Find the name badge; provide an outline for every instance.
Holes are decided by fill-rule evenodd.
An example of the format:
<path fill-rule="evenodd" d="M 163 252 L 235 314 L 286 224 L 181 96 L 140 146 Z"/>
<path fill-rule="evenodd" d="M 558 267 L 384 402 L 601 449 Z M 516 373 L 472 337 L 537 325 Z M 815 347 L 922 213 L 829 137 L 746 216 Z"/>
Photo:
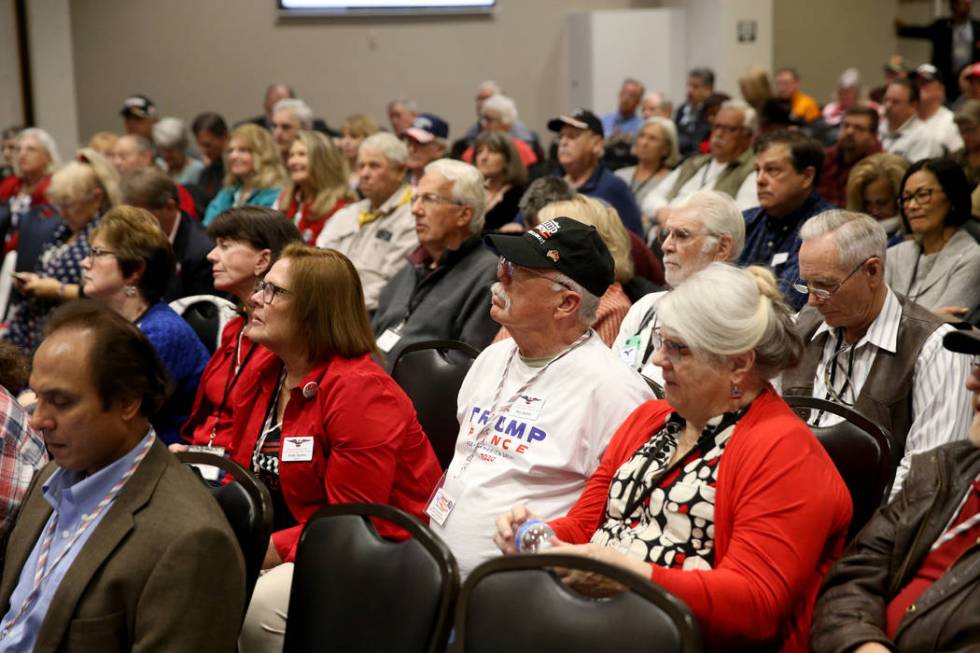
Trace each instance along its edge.
<path fill-rule="evenodd" d="M 544 399 L 526 394 L 522 394 L 515 401 L 508 412 L 512 416 L 520 418 L 527 421 L 534 421 L 538 419 L 543 408 L 544 403 Z"/>
<path fill-rule="evenodd" d="M 786 263 L 789 257 L 789 252 L 781 252 L 774 255 L 771 262 L 771 267 L 776 267 L 785 263 Z"/>
<path fill-rule="evenodd" d="M 390 242 L 392 238 L 393 234 L 389 231 L 384 229 L 379 229 L 375 235 L 376 238 L 386 242 Z"/>
<path fill-rule="evenodd" d="M 283 438 L 281 458 L 281 462 L 298 462 L 311 461 L 313 457 L 314 445 L 314 436 L 294 436 Z"/>
<path fill-rule="evenodd" d="M 455 501 L 443 487 L 438 487 L 434 493 L 429 503 L 426 508 L 426 512 L 432 521 L 440 526 L 444 525 L 455 505 Z"/>
<path fill-rule="evenodd" d="M 631 367 L 635 367 L 636 366 L 640 345 L 640 336 L 636 335 L 629 338 L 626 342 L 624 348 L 620 353 L 620 357 L 622 361 Z"/>
<path fill-rule="evenodd" d="M 202 464 L 195 464 L 194 466 L 200 473 L 203 478 L 208 481 L 217 481 L 221 474 L 222 470 L 214 466 Z M 190 452 L 196 452 L 213 454 L 219 456 L 224 457 L 225 453 L 225 447 L 220 447 L 197 445 L 190 445 L 187 450 Z"/>
<path fill-rule="evenodd" d="M 379 349 L 385 354 L 389 353 L 398 342 L 402 336 L 400 331 L 400 327 L 386 329 L 377 339 L 376 343 Z"/>

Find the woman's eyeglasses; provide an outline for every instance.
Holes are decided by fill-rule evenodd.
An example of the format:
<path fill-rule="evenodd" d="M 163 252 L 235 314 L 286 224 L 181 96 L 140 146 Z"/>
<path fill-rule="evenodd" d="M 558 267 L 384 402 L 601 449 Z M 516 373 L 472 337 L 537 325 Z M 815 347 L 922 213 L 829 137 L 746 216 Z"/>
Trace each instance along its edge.
<path fill-rule="evenodd" d="M 272 303 L 276 297 L 289 294 L 291 291 L 263 279 L 256 282 L 256 293 L 258 293 L 263 303 L 267 305 Z"/>

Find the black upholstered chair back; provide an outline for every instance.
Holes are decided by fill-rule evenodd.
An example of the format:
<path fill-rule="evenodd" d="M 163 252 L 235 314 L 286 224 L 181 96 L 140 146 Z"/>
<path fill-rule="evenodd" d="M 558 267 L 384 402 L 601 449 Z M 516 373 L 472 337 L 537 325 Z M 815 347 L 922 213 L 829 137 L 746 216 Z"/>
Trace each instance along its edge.
<path fill-rule="evenodd" d="M 459 582 L 458 567 L 446 545 L 418 520 L 390 506 L 367 504 L 343 504 L 323 508 L 306 523 L 298 547 L 290 597 L 284 651 L 290 653 L 321 651 L 416 653 L 444 651 L 451 624 L 451 612 Z M 382 540 L 368 517 L 389 521 L 409 532 L 411 538 L 401 542 Z"/>
<path fill-rule="evenodd" d="M 220 341 L 222 330 L 229 319 L 235 315 L 235 305 L 223 298 L 211 295 L 196 295 L 178 299 L 169 304 L 174 311 L 181 315 L 198 336 L 201 341 L 212 354 L 215 350 Z"/>
<path fill-rule="evenodd" d="M 473 361 L 480 354 L 476 349 L 465 343 L 454 341 L 427 341 L 409 345 L 402 350 L 392 368 L 392 376 L 413 402 L 420 423 L 428 438 L 443 469 L 448 468 L 453 456 L 459 426 L 456 416 L 456 402 L 459 389 Z"/>
<path fill-rule="evenodd" d="M 628 653 L 695 653 L 702 650 L 700 630 L 693 615 L 683 603 L 645 578 L 598 561 L 578 556 L 544 554 L 507 556 L 492 560 L 475 568 L 462 588 L 456 610 L 454 651 L 466 653 L 486 653 L 502 651 L 531 651 L 538 653 L 605 652 Z M 551 571 L 553 567 L 580 569 L 603 575 L 625 586 L 625 590 L 608 598 L 596 599 L 585 597 L 570 589 Z"/>
<path fill-rule="evenodd" d="M 887 499 L 896 467 L 892 457 L 891 437 L 883 427 L 851 408 L 823 399 L 799 396 L 786 396 L 785 401 L 805 420 L 815 411 L 822 411 L 842 417 L 843 421 L 828 427 L 810 427 L 833 461 L 850 492 L 853 504 L 853 516 L 848 535 L 849 540 L 860 531 L 882 503 Z"/>
<path fill-rule="evenodd" d="M 180 461 L 189 465 L 200 465 L 217 468 L 229 475 L 235 481 L 223 484 L 207 483 L 208 487 L 221 507 L 233 530 L 241 548 L 246 568 L 246 602 L 247 606 L 258 577 L 268 546 L 272 530 L 272 501 L 268 490 L 263 483 L 235 462 L 218 455 L 202 452 L 181 452 L 176 455 Z"/>

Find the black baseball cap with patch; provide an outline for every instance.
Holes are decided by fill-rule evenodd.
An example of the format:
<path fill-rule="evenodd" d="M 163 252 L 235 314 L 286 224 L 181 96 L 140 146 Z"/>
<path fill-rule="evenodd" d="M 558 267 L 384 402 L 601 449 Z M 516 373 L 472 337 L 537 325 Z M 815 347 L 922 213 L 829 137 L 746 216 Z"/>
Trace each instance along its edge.
<path fill-rule="evenodd" d="M 534 269 L 553 269 L 572 279 L 594 295 L 601 296 L 614 281 L 614 263 L 610 253 L 595 227 L 587 225 L 567 217 L 559 217 L 542 223 L 533 229 L 522 234 L 492 234 L 485 237 L 484 241 L 491 250 L 515 264 Z"/>
<path fill-rule="evenodd" d="M 570 115 L 562 115 L 552 119 L 547 124 L 549 131 L 559 132 L 564 125 L 568 125 L 574 127 L 591 131 L 604 138 L 604 130 L 601 121 L 595 114 L 588 110 L 580 108 Z"/>
<path fill-rule="evenodd" d="M 143 95 L 135 95 L 125 99 L 120 114 L 124 117 L 147 118 L 151 118 L 156 116 L 156 108 L 154 103 L 147 97 Z"/>

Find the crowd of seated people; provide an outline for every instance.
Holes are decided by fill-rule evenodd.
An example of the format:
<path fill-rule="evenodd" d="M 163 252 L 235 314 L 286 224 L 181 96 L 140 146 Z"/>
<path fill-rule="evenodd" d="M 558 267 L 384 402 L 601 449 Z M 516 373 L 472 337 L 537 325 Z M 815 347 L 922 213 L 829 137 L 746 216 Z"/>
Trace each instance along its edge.
<path fill-rule="evenodd" d="M 597 559 L 650 579 L 691 608 L 710 650 L 859 651 L 969 650 L 980 642 L 978 554 L 980 538 L 980 330 L 980 52 L 964 53 L 957 40 L 980 29 L 953 0 L 953 18 L 925 28 L 895 25 L 901 37 L 928 38 L 952 50 L 914 68 L 892 59 L 873 102 L 852 68 L 822 97 L 795 68 L 749 68 L 734 89 L 719 89 L 710 68 L 691 69 L 684 98 L 671 98 L 627 77 L 609 107 L 570 108 L 537 127 L 520 121 L 516 99 L 490 80 L 476 87 L 477 124 L 450 125 L 439 107 L 395 96 L 383 121 L 358 112 L 332 128 L 287 83 L 268 86 L 261 115 L 237 123 L 215 112 L 165 117 L 145 94 L 124 99 L 119 133 L 99 132 L 82 146 L 56 142 L 43 127 L 3 129 L 0 229 L 9 294 L 0 310 L 0 462 L 0 652 L 110 642 L 141 650 L 282 651 L 301 530 L 321 507 L 344 503 L 387 503 L 426 523 L 457 559 L 463 580 L 485 560 L 516 553 L 515 530 L 531 518 L 546 520 L 554 532 L 550 551 Z M 173 453 L 207 451 L 234 461 L 271 492 L 273 533 L 253 594 L 234 535 L 201 482 L 183 471 Z M 441 406 L 460 425 L 452 457 L 444 471 L 409 396 L 390 375 L 405 347 L 432 340 L 464 342 L 478 352 L 457 393 Z M 801 395 L 855 411 L 880 426 L 889 440 L 887 492 L 863 531 L 847 542 L 857 506 L 834 460 L 814 434 L 842 423 L 842 413 L 815 409 L 804 419 L 789 406 Z M 200 296 L 229 312 L 209 333 L 181 317 L 181 300 Z M 619 590 L 592 574 L 558 570 L 564 584 L 591 597 Z M 406 533 L 378 524 L 381 536 L 398 541 Z M 188 600 L 214 607 L 186 618 Z"/>

